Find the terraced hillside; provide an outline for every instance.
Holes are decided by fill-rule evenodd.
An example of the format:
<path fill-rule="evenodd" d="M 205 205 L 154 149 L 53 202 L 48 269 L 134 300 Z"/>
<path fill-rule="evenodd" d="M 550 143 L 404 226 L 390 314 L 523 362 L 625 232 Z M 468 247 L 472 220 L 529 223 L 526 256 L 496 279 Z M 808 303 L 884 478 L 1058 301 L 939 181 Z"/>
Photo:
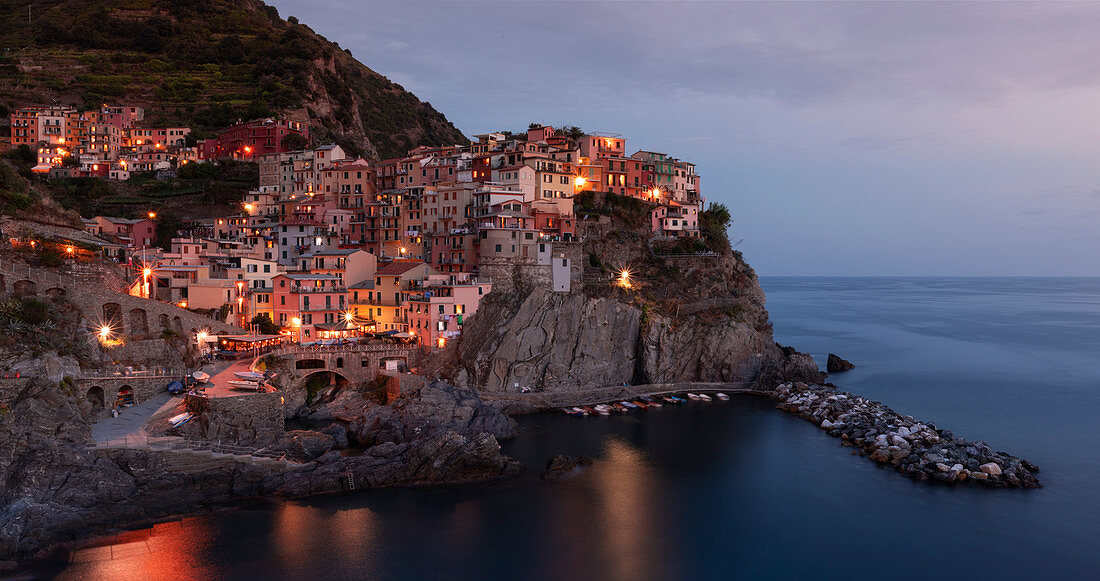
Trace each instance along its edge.
<path fill-rule="evenodd" d="M 183 124 L 195 127 L 197 139 L 238 120 L 278 114 L 309 123 L 317 139 L 335 141 L 351 151 L 369 157 L 397 156 L 418 145 L 465 143 L 465 138 L 441 113 L 388 79 L 355 60 L 351 54 L 292 17 L 283 21 L 276 9 L 257 0 L 15 0 L 0 3 L 0 109 L 53 102 L 93 107 L 104 102 L 145 106 L 150 120 L 159 125 Z"/>

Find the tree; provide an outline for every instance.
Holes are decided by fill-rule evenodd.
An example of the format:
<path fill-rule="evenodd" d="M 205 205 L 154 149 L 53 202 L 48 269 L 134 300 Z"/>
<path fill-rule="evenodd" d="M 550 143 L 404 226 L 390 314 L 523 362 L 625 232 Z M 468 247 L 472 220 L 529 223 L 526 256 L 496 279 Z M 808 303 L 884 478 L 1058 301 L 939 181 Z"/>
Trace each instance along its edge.
<path fill-rule="evenodd" d="M 178 236 L 179 232 L 182 228 L 183 224 L 179 217 L 172 212 L 160 212 L 155 226 L 156 230 L 156 245 L 166 251 L 171 250 L 171 240 Z"/>
<path fill-rule="evenodd" d="M 80 168 L 80 161 L 75 157 L 71 155 L 67 155 L 62 157 L 61 163 L 62 167 L 76 168 Z"/>
<path fill-rule="evenodd" d="M 712 202 L 707 209 L 700 216 L 700 225 L 703 235 L 719 250 L 729 250 L 730 246 L 727 231 L 732 222 L 732 216 L 727 206 L 723 204 Z"/>
<path fill-rule="evenodd" d="M 302 150 L 308 147 L 308 139 L 297 133 L 289 133 L 282 139 L 282 145 L 285 150 L 292 151 Z"/>
<path fill-rule="evenodd" d="M 278 334 L 280 329 L 272 320 L 268 313 L 260 313 L 253 317 L 250 322 L 251 324 L 256 326 L 257 333 L 265 335 L 274 335 Z"/>

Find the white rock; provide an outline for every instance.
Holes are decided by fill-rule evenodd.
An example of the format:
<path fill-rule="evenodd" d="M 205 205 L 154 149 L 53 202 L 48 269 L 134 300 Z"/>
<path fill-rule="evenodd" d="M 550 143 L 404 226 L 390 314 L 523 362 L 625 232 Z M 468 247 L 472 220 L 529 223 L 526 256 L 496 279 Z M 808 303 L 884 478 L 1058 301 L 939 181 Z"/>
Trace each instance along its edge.
<path fill-rule="evenodd" d="M 997 476 L 1003 474 L 1001 467 L 995 463 L 991 462 L 982 465 L 979 467 L 982 472 L 988 475 L 993 476 Z"/>
<path fill-rule="evenodd" d="M 825 419 L 821 422 L 820 427 L 823 429 L 828 429 L 834 426 L 834 423 L 827 419 Z"/>
<path fill-rule="evenodd" d="M 910 431 L 908 427 L 902 426 L 897 431 L 898 435 L 904 438 L 910 435 Z"/>
<path fill-rule="evenodd" d="M 951 470 L 954 471 L 961 472 L 963 469 L 963 465 L 959 463 L 957 463 L 952 466 L 951 465 Z"/>
<path fill-rule="evenodd" d="M 950 471 L 951 469 L 950 467 L 943 463 L 936 463 L 935 465 L 938 471 L 945 473 Z"/>

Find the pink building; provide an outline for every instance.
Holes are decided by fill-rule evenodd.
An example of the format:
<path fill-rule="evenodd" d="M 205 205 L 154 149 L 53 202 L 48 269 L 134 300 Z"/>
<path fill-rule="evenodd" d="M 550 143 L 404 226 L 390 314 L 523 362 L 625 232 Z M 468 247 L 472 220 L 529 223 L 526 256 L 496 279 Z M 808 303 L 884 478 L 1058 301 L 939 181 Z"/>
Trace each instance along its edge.
<path fill-rule="evenodd" d="M 475 314 L 481 299 L 491 291 L 492 287 L 491 283 L 480 283 L 471 275 L 463 273 L 431 275 L 422 280 L 413 282 L 405 293 L 405 298 L 409 329 L 418 339 L 420 344 L 438 348 L 444 347 L 447 341 L 458 336 L 469 317 Z"/>
<path fill-rule="evenodd" d="M 342 322 L 346 313 L 347 291 L 338 276 L 330 274 L 279 274 L 272 277 L 273 289 L 273 311 L 276 323 L 282 328 L 281 333 L 289 336 L 296 341 L 308 342 L 320 338 L 319 325 L 330 325 Z"/>

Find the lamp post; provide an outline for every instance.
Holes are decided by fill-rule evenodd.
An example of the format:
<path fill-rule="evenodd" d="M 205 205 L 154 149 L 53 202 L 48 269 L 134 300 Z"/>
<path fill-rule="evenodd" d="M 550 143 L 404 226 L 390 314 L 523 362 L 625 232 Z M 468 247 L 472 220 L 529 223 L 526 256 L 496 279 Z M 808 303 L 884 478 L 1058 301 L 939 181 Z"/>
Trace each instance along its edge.
<path fill-rule="evenodd" d="M 196 335 L 196 339 L 198 344 L 200 353 L 200 357 L 205 355 L 206 341 L 208 335 L 206 331 L 199 331 Z"/>
<path fill-rule="evenodd" d="M 297 328 L 298 343 L 301 344 L 302 335 L 301 334 L 301 327 L 302 321 L 300 317 L 295 317 L 291 320 L 292 326 Z"/>

